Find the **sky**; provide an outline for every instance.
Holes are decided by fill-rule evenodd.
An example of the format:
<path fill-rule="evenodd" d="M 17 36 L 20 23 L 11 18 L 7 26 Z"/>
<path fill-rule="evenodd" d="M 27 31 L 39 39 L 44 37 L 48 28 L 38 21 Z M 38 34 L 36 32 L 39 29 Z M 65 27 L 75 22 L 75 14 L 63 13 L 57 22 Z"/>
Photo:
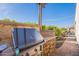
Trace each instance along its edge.
<path fill-rule="evenodd" d="M 45 25 L 52 25 L 60 27 L 66 27 L 73 26 L 75 21 L 75 14 L 76 4 L 74 3 L 47 3 L 45 6 L 45 8 L 42 8 L 42 23 Z M 10 18 L 11 20 L 15 20 L 19 22 L 27 22 L 38 23 L 38 5 L 34 3 L 17 3 L 13 4 L 11 3 L 7 3 L 1 4 L 0 2 L 0 20 L 6 18 Z"/>

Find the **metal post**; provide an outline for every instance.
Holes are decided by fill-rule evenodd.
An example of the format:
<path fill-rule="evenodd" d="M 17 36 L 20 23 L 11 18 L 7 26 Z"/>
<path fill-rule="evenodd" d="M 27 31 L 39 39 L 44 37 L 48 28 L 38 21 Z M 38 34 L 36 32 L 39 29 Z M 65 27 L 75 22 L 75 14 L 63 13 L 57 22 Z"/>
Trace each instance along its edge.
<path fill-rule="evenodd" d="M 39 6 L 38 9 L 39 7 L 38 11 L 39 19 L 38 24 L 40 32 L 42 29 L 42 6 L 40 2 L 38 6 Z"/>

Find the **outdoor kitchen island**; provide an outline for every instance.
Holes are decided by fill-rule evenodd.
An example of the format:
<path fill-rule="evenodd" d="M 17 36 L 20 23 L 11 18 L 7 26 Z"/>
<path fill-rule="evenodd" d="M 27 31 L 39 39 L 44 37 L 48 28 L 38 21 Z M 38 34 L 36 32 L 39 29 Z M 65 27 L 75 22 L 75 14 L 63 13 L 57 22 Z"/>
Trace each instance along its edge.
<path fill-rule="evenodd" d="M 55 33 L 53 31 L 47 30 L 39 32 L 34 29 L 28 28 L 24 29 L 26 28 L 16 28 L 12 31 L 13 33 L 12 37 L 13 36 L 12 40 L 13 38 L 12 42 L 13 40 L 13 44 L 9 44 L 12 46 L 8 46 L 8 48 L 4 50 L 1 54 L 1 56 L 16 56 L 17 55 L 16 52 L 19 52 L 19 55 L 17 56 L 49 56 L 53 55 L 51 56 L 55 55 L 55 52 L 56 48 L 55 50 L 56 44 Z M 41 38 L 42 35 L 43 38 Z M 33 34 L 34 33 L 36 34 Z M 26 39 L 28 40 L 25 40 Z M 16 44 L 17 43 L 19 44 Z"/>
<path fill-rule="evenodd" d="M 56 45 L 56 41 L 54 33 L 52 31 L 46 30 L 48 31 L 41 31 L 41 35 L 43 36 L 44 40 L 44 41 L 29 48 L 24 51 L 21 51 L 23 52 L 19 55 L 27 56 L 25 55 L 30 56 L 51 56 L 55 55 L 55 52 L 56 48 L 55 50 Z"/>

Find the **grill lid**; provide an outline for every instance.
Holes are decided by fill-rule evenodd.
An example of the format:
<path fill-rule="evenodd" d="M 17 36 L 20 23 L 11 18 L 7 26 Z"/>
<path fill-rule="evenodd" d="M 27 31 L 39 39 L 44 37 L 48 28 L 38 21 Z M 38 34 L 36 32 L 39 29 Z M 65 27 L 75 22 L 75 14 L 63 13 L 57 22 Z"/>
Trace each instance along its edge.
<path fill-rule="evenodd" d="M 34 45 L 43 41 L 43 39 L 40 33 L 40 32 L 35 29 L 29 28 L 14 28 L 13 35 L 15 48 L 19 48 L 20 49 L 28 47 Z"/>

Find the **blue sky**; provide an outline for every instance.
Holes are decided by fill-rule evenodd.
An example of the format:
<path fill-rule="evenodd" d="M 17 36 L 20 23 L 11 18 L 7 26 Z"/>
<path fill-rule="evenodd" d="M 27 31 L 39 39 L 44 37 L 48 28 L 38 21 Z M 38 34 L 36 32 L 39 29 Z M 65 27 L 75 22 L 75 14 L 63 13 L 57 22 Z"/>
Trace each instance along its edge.
<path fill-rule="evenodd" d="M 76 4 L 74 3 L 50 3 L 46 4 L 46 6 L 47 7 L 43 8 L 42 23 L 46 25 L 53 25 L 61 27 L 68 27 L 73 25 L 75 21 L 75 14 Z M 9 4 L 5 3 L 7 4 L 0 4 L 0 19 L 9 18 L 13 20 L 15 20 L 19 22 L 29 22 L 38 23 L 38 5 L 36 4 L 30 3 L 32 4 L 26 3 L 21 3 L 13 4 Z"/>

